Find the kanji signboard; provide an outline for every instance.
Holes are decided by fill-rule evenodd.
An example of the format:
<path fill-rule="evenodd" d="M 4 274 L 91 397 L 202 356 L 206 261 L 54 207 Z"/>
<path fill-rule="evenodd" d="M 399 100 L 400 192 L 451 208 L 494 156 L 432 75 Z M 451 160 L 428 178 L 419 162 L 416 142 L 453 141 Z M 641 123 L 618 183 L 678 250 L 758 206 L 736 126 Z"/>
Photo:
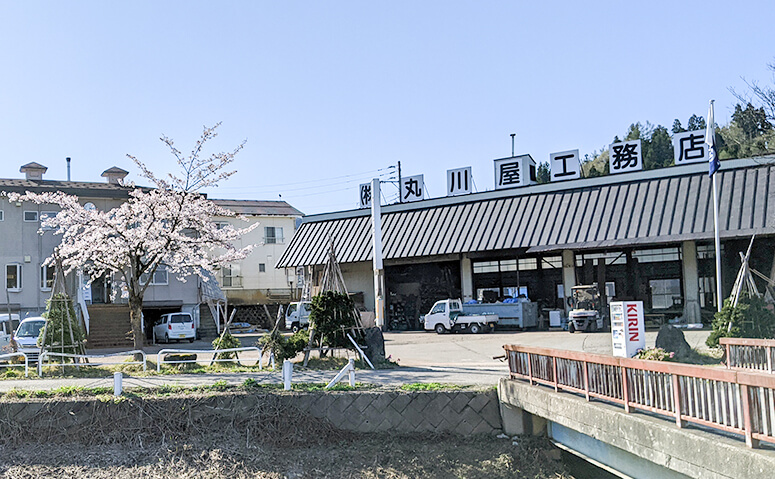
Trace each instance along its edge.
<path fill-rule="evenodd" d="M 469 167 L 447 170 L 447 196 L 454 196 L 468 194 L 472 192 L 472 168 Z"/>
<path fill-rule="evenodd" d="M 550 154 L 550 159 L 551 181 L 561 181 L 565 180 L 576 179 L 580 177 L 580 170 L 579 151 L 577 148 L 576 150 L 572 150 Z"/>
<path fill-rule="evenodd" d="M 400 193 L 402 202 L 408 202 L 423 200 L 424 190 L 424 185 L 423 174 L 401 178 Z"/>
<path fill-rule="evenodd" d="M 366 208 L 371 206 L 371 198 L 372 200 L 371 188 L 372 186 L 371 183 L 359 184 L 359 202 L 360 208 Z"/>
<path fill-rule="evenodd" d="M 698 130 L 689 132 L 676 133 L 673 138 L 675 164 L 678 165 L 703 162 L 709 162 L 708 150 L 705 144 L 705 130 Z"/>
<path fill-rule="evenodd" d="M 535 162 L 529 154 L 494 160 L 495 172 L 495 188 L 500 189 L 530 185 L 536 183 L 536 167 Z"/>
<path fill-rule="evenodd" d="M 619 143 L 611 144 L 609 152 L 609 170 L 611 174 L 622 173 L 642 170 L 643 164 L 641 144 L 641 140 L 634 140 Z"/>

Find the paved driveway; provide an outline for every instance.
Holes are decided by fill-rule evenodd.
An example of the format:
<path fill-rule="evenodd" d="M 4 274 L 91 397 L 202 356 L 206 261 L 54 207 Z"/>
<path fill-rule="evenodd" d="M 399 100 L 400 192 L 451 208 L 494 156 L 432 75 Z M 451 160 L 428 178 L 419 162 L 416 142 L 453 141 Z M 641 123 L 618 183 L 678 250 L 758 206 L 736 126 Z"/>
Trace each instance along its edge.
<path fill-rule="evenodd" d="M 476 335 L 468 334 L 438 334 L 431 332 L 410 332 L 385 332 L 385 346 L 387 354 L 404 366 L 445 366 L 468 367 L 493 367 L 500 362 L 491 358 L 504 354 L 503 344 L 518 344 L 581 351 L 602 354 L 612 354 L 612 341 L 610 333 L 570 333 L 566 331 L 555 331 L 497 332 Z M 700 349 L 705 347 L 705 340 L 709 334 L 709 330 L 685 330 L 685 336 L 691 347 Z M 646 331 L 646 347 L 654 347 L 657 335 L 657 331 Z"/>

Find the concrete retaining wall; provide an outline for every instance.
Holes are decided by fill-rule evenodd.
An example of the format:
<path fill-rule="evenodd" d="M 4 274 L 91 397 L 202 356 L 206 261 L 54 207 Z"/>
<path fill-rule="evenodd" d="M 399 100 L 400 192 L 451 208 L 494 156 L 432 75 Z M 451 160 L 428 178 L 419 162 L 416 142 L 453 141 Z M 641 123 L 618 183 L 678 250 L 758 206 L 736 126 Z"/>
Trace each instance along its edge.
<path fill-rule="evenodd" d="M 178 433 L 190 423 L 211 424 L 216 422 L 233 423 L 232 418 L 245 419 L 256 413 L 257 406 L 266 405 L 279 413 L 278 429 L 284 427 L 282 417 L 292 416 L 291 421 L 300 414 L 290 414 L 294 410 L 321 420 L 340 430 L 365 433 L 382 432 L 409 433 L 449 433 L 462 435 L 491 434 L 501 431 L 501 423 L 496 390 L 483 391 L 407 392 L 391 391 L 369 392 L 255 393 L 242 392 L 202 396 L 181 396 L 134 398 L 121 402 L 103 401 L 96 398 L 82 399 L 32 400 L 3 400 L 0 404 L 0 424 L 12 430 L 27 431 L 27 435 L 45 437 L 52 434 L 52 423 L 56 424 L 55 431 L 73 431 L 93 427 L 128 430 L 160 422 L 170 426 Z"/>
<path fill-rule="evenodd" d="M 363 432 L 390 432 L 411 433 L 415 432 L 450 433 L 464 435 L 497 433 L 502 429 L 496 390 L 482 392 L 464 391 L 403 393 L 397 392 L 307 394 L 295 396 L 293 401 L 294 405 L 316 417 L 326 419 L 336 427 L 345 430 Z"/>

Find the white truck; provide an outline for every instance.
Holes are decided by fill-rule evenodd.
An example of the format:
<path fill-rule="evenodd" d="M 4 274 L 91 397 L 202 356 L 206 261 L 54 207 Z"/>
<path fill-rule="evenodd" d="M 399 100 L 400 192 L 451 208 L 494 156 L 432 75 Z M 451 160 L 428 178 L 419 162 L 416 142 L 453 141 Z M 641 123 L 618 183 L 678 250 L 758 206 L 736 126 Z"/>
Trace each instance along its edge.
<path fill-rule="evenodd" d="M 310 303 L 305 301 L 306 302 L 294 302 L 289 305 L 285 313 L 285 327 L 295 333 L 301 329 L 307 327 L 309 323 L 309 313 Z"/>
<path fill-rule="evenodd" d="M 460 299 L 448 299 L 435 302 L 429 313 L 421 317 L 424 324 L 424 329 L 428 331 L 434 331 L 439 334 L 442 334 L 449 331 L 455 332 L 462 331 L 467 331 L 474 334 L 492 331 L 498 322 L 498 316 L 493 314 L 466 314 L 463 310 Z"/>

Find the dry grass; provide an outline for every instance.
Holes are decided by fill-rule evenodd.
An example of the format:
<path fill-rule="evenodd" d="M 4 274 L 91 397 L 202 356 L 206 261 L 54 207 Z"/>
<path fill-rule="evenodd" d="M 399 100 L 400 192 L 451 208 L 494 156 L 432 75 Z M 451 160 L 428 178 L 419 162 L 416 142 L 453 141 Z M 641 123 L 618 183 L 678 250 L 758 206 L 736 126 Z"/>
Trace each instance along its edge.
<path fill-rule="evenodd" d="M 487 437 L 465 438 L 448 436 L 420 438 L 370 435 L 337 440 L 324 445 L 268 446 L 255 443 L 248 445 L 237 436 L 219 442 L 195 440 L 154 445 L 128 447 L 117 445 L 84 448 L 73 445 L 61 445 L 54 448 L 40 445 L 6 448 L 0 454 L 0 471 L 8 478 L 66 477 L 70 479 L 189 478 L 225 479 L 258 478 L 445 478 L 517 478 L 554 479 L 571 478 L 553 453 L 547 453 L 551 445 L 537 438 L 521 438 L 519 446 L 513 446 L 511 441 Z"/>

